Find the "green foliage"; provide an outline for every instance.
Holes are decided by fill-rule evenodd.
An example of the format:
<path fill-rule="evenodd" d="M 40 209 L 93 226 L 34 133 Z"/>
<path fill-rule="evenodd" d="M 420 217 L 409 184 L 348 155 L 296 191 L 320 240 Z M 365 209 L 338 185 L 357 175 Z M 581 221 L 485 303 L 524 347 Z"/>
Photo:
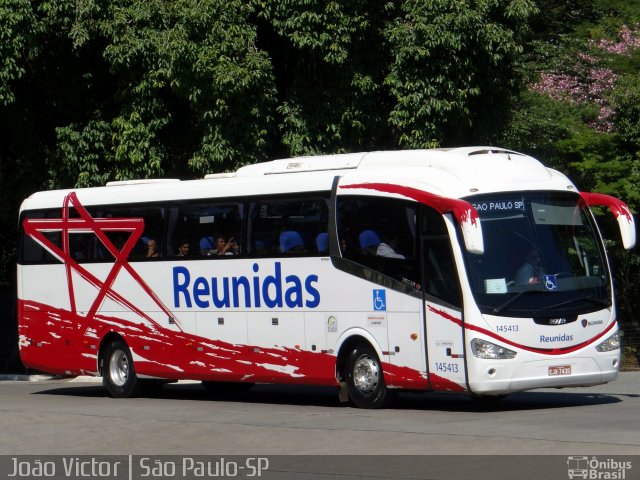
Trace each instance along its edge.
<path fill-rule="evenodd" d="M 370 25 L 371 12 L 367 10 L 369 3 L 363 0 L 358 0 L 351 2 L 324 1 L 318 0 L 286 0 L 284 1 L 268 1 L 260 3 L 262 17 L 269 21 L 278 34 L 288 39 L 295 48 L 315 53 L 325 63 L 335 65 L 342 65 L 348 62 L 353 44 L 359 40 L 363 39 Z"/>
<path fill-rule="evenodd" d="M 248 22 L 253 10 L 243 1 L 187 0 L 172 2 L 158 0 L 146 2 L 84 2 L 70 33 L 76 49 L 105 45 L 102 54 L 117 86 L 115 93 L 116 107 L 109 119 L 112 140 L 105 145 L 108 151 L 102 154 L 105 163 L 112 168 L 110 178 L 129 178 L 133 176 L 157 176 L 167 172 L 185 173 L 186 167 L 198 174 L 235 167 L 240 164 L 256 161 L 263 157 L 268 139 L 274 95 L 272 70 L 266 54 L 255 47 L 256 29 Z M 63 153 L 62 162 L 74 162 L 74 157 Z M 93 119 L 108 116 L 107 112 L 100 112 Z M 127 167 L 127 158 L 133 164 Z"/>
<path fill-rule="evenodd" d="M 590 25 L 590 22 L 603 18 L 603 11 L 593 1 L 557 0 L 538 0 L 536 3 L 538 10 L 537 14 L 531 19 L 532 33 L 532 38 L 540 38 L 544 40 L 555 38 L 569 33 L 583 36 L 584 30 L 579 27 L 585 24 Z"/>
<path fill-rule="evenodd" d="M 595 7 L 601 11 L 602 15 L 598 17 L 599 22 L 606 24 L 617 24 L 618 27 L 622 24 L 632 25 L 638 22 L 640 18 L 640 0 L 592 0 L 591 2 Z"/>
<path fill-rule="evenodd" d="M 13 83 L 24 76 L 26 71 L 24 65 L 31 55 L 31 50 L 34 46 L 34 38 L 37 32 L 37 25 L 30 0 L 3 0 L 0 4 L 0 105 L 7 105 L 15 101 L 15 93 L 13 89 Z"/>
<path fill-rule="evenodd" d="M 99 120 L 91 121 L 81 127 L 74 125 L 57 128 L 59 154 L 61 167 L 52 180 L 53 183 L 60 178 L 74 178 L 76 186 L 82 187 L 105 183 L 110 180 L 124 180 L 134 178 L 151 178 L 161 174 L 160 160 L 162 156 L 155 145 L 153 131 L 164 125 L 157 120 L 145 124 L 135 111 L 129 118 L 117 117 L 110 123 Z"/>
<path fill-rule="evenodd" d="M 630 166 L 630 161 L 619 155 L 614 136 L 607 134 L 598 134 L 593 129 L 584 128 L 569 138 L 558 141 L 558 147 L 561 154 L 569 168 L 572 179 L 581 190 L 602 192 L 620 196 L 627 190 L 627 176 Z"/>
<path fill-rule="evenodd" d="M 503 113 L 519 83 L 512 70 L 522 49 L 521 38 L 534 7 L 530 0 L 458 0 L 454 2 L 417 2 L 289 0 L 285 1 L 195 0 L 132 2 L 128 0 L 8 0 L 2 6 L 3 68 L 0 72 L 0 97 L 6 106 L 23 86 L 38 100 L 43 134 L 36 135 L 40 145 L 29 162 L 48 168 L 48 186 L 95 185 L 109 179 L 169 175 L 199 175 L 262 160 L 274 152 L 293 155 L 395 146 L 430 146 L 464 138 L 492 138 L 492 126 L 504 123 Z M 7 119 L 7 129 L 29 120 L 15 111 L 18 118 Z M 21 93 L 19 108 L 31 113 L 25 94 Z"/>
<path fill-rule="evenodd" d="M 389 107 L 389 100 L 382 86 L 387 62 L 388 50 L 382 35 L 383 27 L 393 7 L 393 3 L 356 1 L 352 2 L 327 2 L 319 0 L 300 0 L 274 1 L 256 2 L 265 47 L 271 53 L 277 78 L 279 103 L 276 110 L 280 147 L 275 149 L 279 155 L 296 155 L 360 150 L 387 143 L 390 139 L 385 122 Z"/>
<path fill-rule="evenodd" d="M 399 132 L 399 145 L 411 147 L 430 147 L 442 141 L 447 143 L 478 136 L 473 127 L 485 128 L 489 125 L 496 129 L 495 116 L 502 114 L 507 104 L 501 100 L 510 98 L 518 86 L 517 78 L 513 73 L 518 56 L 523 51 L 519 39 L 525 28 L 527 17 L 536 11 L 533 3 L 524 1 L 512 2 L 453 0 L 407 1 L 402 3 L 400 13 L 389 26 L 386 33 L 393 57 L 390 72 L 384 80 L 396 102 L 388 120 Z"/>
<path fill-rule="evenodd" d="M 547 96 L 532 92 L 525 92 L 520 98 L 512 115 L 511 122 L 501 138 L 500 143 L 512 149 L 528 153 L 538 158 L 544 159 L 545 163 L 554 168 L 561 168 L 565 163 L 557 143 L 571 137 L 573 133 L 583 128 L 581 109 L 568 103 L 557 101 Z"/>
<path fill-rule="evenodd" d="M 615 120 L 617 131 L 628 150 L 638 150 L 640 146 L 640 75 L 636 74 L 630 74 L 621 78 L 612 96 L 612 102 L 616 111 Z"/>
<path fill-rule="evenodd" d="M 464 143 L 464 137 L 486 141 L 493 136 L 492 128 L 504 124 L 504 112 L 520 82 L 513 69 L 522 50 L 521 39 L 526 27 L 526 19 L 535 9 L 533 3 L 525 0 L 511 1 L 368 2 L 360 1 L 343 3 L 314 0 L 290 0 L 282 2 L 257 2 L 264 30 L 272 35 L 280 52 L 274 60 L 279 88 L 278 124 L 285 153 L 291 155 L 378 148 L 392 146 L 423 147 L 456 141 Z"/>
<path fill-rule="evenodd" d="M 621 193 L 636 212 L 640 210 L 640 86 L 638 82 L 640 77 L 636 74 L 629 74 L 621 78 L 612 96 L 612 104 L 615 109 L 614 121 L 616 125 L 620 151 L 619 155 L 624 156 L 624 165 L 628 168 L 620 173 L 624 181 L 624 188 Z"/>

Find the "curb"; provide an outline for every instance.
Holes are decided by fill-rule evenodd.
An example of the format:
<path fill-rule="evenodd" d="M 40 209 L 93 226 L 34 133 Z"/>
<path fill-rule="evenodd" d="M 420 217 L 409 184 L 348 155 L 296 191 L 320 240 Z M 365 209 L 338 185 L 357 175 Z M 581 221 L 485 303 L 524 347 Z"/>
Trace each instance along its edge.
<path fill-rule="evenodd" d="M 35 374 L 30 375 L 26 374 L 0 374 L 0 381 L 25 381 L 29 382 L 52 381 L 83 382 L 81 383 L 95 383 L 103 381 L 101 377 L 85 376 L 70 377 L 57 375 Z"/>
<path fill-rule="evenodd" d="M 34 382 L 57 381 L 62 381 L 72 383 L 102 383 L 102 376 L 91 376 L 85 375 L 74 377 L 59 375 L 35 374 L 30 375 L 24 374 L 21 375 L 17 374 L 0 374 L 0 381 L 17 381 Z M 199 380 L 180 380 L 176 383 L 184 384 L 201 383 Z"/>

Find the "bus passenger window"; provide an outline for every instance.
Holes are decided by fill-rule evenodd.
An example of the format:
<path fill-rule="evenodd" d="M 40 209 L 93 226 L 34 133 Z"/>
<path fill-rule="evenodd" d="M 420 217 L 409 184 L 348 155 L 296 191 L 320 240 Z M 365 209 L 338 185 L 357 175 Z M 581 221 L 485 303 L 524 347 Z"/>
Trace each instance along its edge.
<path fill-rule="evenodd" d="M 442 215 L 430 207 L 422 206 L 421 226 L 423 243 L 423 271 L 426 293 L 455 306 L 461 306 L 461 294 L 456 266 L 450 242 L 450 238 Z"/>
<path fill-rule="evenodd" d="M 168 222 L 168 236 L 169 248 L 173 256 L 178 255 L 180 244 L 184 246 L 185 242 L 189 244 L 189 258 L 199 259 L 228 258 L 228 256 L 242 254 L 242 232 L 243 204 L 239 202 L 230 202 L 218 203 L 211 200 L 203 201 L 197 201 L 187 202 L 171 209 Z M 180 256 L 187 256 L 184 250 Z"/>
<path fill-rule="evenodd" d="M 148 204 L 150 205 L 107 205 L 87 207 L 87 210 L 93 219 L 102 218 L 127 220 L 131 219 L 141 219 L 144 225 L 144 229 L 141 235 L 134 244 L 129 243 L 134 230 L 107 230 L 103 232 L 110 244 L 106 244 L 93 233 L 88 240 L 90 244 L 88 257 L 88 261 L 101 262 L 111 262 L 127 247 L 128 251 L 127 261 L 136 261 L 159 258 L 162 253 L 162 241 L 164 229 L 164 208 L 158 205 Z M 155 245 L 153 250 L 157 255 L 148 256 L 150 239 Z"/>
<path fill-rule="evenodd" d="M 337 222 L 342 256 L 364 266 L 380 272 L 405 284 L 419 289 L 420 275 L 417 263 L 416 222 L 416 203 L 389 198 L 350 196 L 338 197 L 337 212 Z"/>
<path fill-rule="evenodd" d="M 251 203 L 249 211 L 249 240 L 250 254 L 257 256 L 278 256 L 282 255 L 303 256 L 325 255 L 328 248 L 327 240 L 324 241 L 325 251 L 321 251 L 318 239 L 322 243 L 321 231 L 326 233 L 328 225 L 328 211 L 327 200 L 323 198 L 277 198 L 261 199 Z"/>

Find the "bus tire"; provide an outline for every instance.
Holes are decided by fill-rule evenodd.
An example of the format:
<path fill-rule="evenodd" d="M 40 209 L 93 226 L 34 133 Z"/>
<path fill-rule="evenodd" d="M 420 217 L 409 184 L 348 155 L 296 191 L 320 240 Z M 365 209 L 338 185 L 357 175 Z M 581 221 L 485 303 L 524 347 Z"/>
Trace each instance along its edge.
<path fill-rule="evenodd" d="M 346 368 L 346 381 L 349 398 L 356 407 L 370 409 L 383 408 L 390 405 L 397 395 L 397 391 L 388 389 L 385 383 L 382 365 L 375 351 L 369 345 L 358 345 L 352 350 L 347 359 Z"/>
<path fill-rule="evenodd" d="M 142 385 L 136 375 L 130 350 L 126 344 L 122 339 L 118 338 L 111 341 L 105 349 L 103 374 L 103 385 L 110 397 L 117 398 L 126 398 L 136 396 L 139 392 Z"/>

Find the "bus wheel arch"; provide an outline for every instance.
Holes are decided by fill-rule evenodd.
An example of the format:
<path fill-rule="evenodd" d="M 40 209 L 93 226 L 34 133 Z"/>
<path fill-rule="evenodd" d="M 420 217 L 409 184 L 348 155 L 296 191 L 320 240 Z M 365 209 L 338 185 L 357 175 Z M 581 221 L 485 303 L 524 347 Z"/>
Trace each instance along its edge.
<path fill-rule="evenodd" d="M 340 383 L 345 386 L 349 400 L 357 407 L 370 409 L 383 408 L 390 405 L 395 399 L 398 391 L 387 388 L 384 378 L 383 365 L 379 354 L 370 342 L 362 336 L 354 335 L 346 340 L 340 348 L 337 357 L 337 377 Z"/>
<path fill-rule="evenodd" d="M 99 370 L 102 376 L 104 387 L 110 396 L 116 398 L 126 398 L 136 396 L 140 393 L 142 383 L 136 375 L 133 359 L 130 348 L 122 337 L 118 333 L 111 332 L 105 336 L 100 346 L 99 361 Z"/>

